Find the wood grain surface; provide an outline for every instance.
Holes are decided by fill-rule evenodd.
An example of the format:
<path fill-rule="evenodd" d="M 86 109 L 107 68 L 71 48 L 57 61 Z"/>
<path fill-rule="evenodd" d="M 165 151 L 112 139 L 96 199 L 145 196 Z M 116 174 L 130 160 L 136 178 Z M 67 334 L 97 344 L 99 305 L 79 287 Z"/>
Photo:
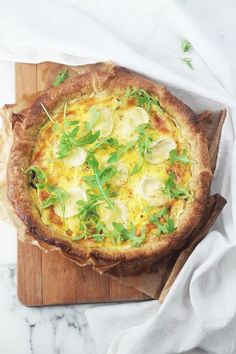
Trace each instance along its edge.
<path fill-rule="evenodd" d="M 18 267 L 17 276 L 18 298 L 24 304 L 30 306 L 37 306 L 63 304 L 90 303 L 97 302 L 129 301 L 149 299 L 147 296 L 130 287 L 121 284 L 105 276 L 101 277 L 90 268 L 86 267 L 81 268 L 74 263 L 60 255 L 58 252 L 53 251 L 45 253 L 37 247 L 18 241 Z M 43 80 L 45 68 L 45 64 L 22 64 L 16 64 L 16 99 L 18 103 L 26 95 L 30 95 L 38 91 L 45 89 L 45 84 Z"/>

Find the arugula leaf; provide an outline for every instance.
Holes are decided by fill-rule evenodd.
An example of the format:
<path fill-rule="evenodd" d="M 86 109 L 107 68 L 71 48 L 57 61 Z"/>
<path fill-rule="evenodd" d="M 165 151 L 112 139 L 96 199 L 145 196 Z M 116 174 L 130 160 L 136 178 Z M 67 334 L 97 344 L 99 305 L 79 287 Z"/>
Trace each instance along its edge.
<path fill-rule="evenodd" d="M 128 144 L 124 145 L 120 145 L 115 152 L 113 152 L 110 154 L 108 159 L 107 162 L 111 164 L 115 164 L 115 163 L 119 162 L 120 159 L 124 153 L 130 150 L 134 147 L 134 142 L 129 142 Z"/>
<path fill-rule="evenodd" d="M 156 220 L 164 216 L 168 213 L 169 209 L 166 207 L 161 208 L 158 212 L 157 212 L 154 214 L 150 216 L 149 220 L 154 223 Z"/>
<path fill-rule="evenodd" d="M 150 222 L 156 226 L 157 227 L 156 234 L 157 236 L 161 234 L 167 234 L 173 232 L 175 229 L 175 227 L 173 219 L 168 215 L 169 211 L 170 210 L 166 207 L 164 207 L 161 209 L 156 213 L 152 214 L 149 218 Z M 164 220 L 164 221 L 162 220 L 163 218 Z"/>
<path fill-rule="evenodd" d="M 80 124 L 79 123 L 79 121 L 65 121 L 64 124 L 65 127 L 69 127 L 72 126 Z"/>
<path fill-rule="evenodd" d="M 168 177 L 164 183 L 164 187 L 162 189 L 163 193 L 167 195 L 169 197 L 170 201 L 171 199 L 180 197 L 187 198 L 191 197 L 191 193 L 189 192 L 187 188 L 180 186 L 177 185 L 174 179 L 175 179 L 176 175 L 172 172 L 170 172 L 168 176 Z"/>
<path fill-rule="evenodd" d="M 63 83 L 68 77 L 69 75 L 68 68 L 66 68 L 66 69 L 59 73 L 56 77 L 53 83 L 52 82 L 52 86 L 56 87 Z"/>
<path fill-rule="evenodd" d="M 108 229 L 106 227 L 102 222 L 98 222 L 97 226 L 96 227 L 96 233 L 93 233 L 92 236 L 93 240 L 95 240 L 97 242 L 102 242 L 104 239 L 104 237 L 112 237 L 111 233 L 109 233 Z"/>
<path fill-rule="evenodd" d="M 44 172 L 39 167 L 35 166 L 31 166 L 24 171 L 27 175 L 31 176 L 30 177 L 30 182 L 29 182 L 32 187 L 40 190 L 41 189 L 45 188 L 45 187 L 47 183 L 47 178 Z"/>
<path fill-rule="evenodd" d="M 94 133 L 89 133 L 85 136 L 80 138 L 80 139 L 76 141 L 76 145 L 77 147 L 81 147 L 87 145 L 93 144 L 99 137 L 100 135 L 100 131 L 97 131 L 97 132 L 93 134 Z"/>
<path fill-rule="evenodd" d="M 78 216 L 82 216 L 82 218 L 86 219 L 92 216 L 96 216 L 94 215 L 97 214 L 97 210 L 96 208 L 98 204 L 104 203 L 104 201 L 102 200 L 100 200 L 99 196 L 95 196 L 97 195 L 91 193 L 87 193 L 87 201 L 80 200 L 77 202 L 78 208 Z"/>
<path fill-rule="evenodd" d="M 177 154 L 177 150 L 175 149 L 170 151 L 169 156 L 170 165 L 173 165 L 175 161 L 178 161 L 184 164 L 193 163 L 194 163 L 194 161 L 188 158 L 186 150 L 183 150 L 182 154 Z"/>
<path fill-rule="evenodd" d="M 139 157 L 138 161 L 133 167 L 130 173 L 131 177 L 132 176 L 140 171 L 142 168 L 144 161 L 143 157 L 141 157 L 143 156 Z"/>
<path fill-rule="evenodd" d="M 62 132 L 61 138 L 59 144 L 59 148 L 57 154 L 57 158 L 62 159 L 68 156 L 73 148 L 76 147 L 80 147 L 94 143 L 96 141 L 100 134 L 99 130 L 94 134 L 93 135 L 90 131 L 87 135 L 81 137 L 80 139 L 76 140 L 76 137 L 79 131 L 79 122 L 75 121 L 64 121 L 64 126 L 67 127 L 73 127 L 72 131 L 67 131 L 63 128 L 60 127 L 57 122 L 54 121 L 54 120 L 47 110 L 43 104 L 42 102 L 41 105 L 46 115 L 52 123 L 53 123 L 54 127 L 60 128 Z M 64 120 L 65 118 L 65 111 L 64 113 Z"/>
<path fill-rule="evenodd" d="M 126 95 L 128 99 L 135 99 L 137 102 L 138 106 L 144 107 L 149 113 L 153 106 L 155 106 L 157 110 L 161 115 L 162 113 L 163 115 L 164 111 L 160 104 L 158 100 L 152 96 L 143 89 L 139 88 L 138 89 L 134 88 L 132 89 L 128 89 Z"/>
<path fill-rule="evenodd" d="M 110 178 L 114 176 L 117 170 L 113 167 L 112 166 L 104 169 L 103 170 L 99 170 L 99 165 L 97 160 L 94 154 L 88 151 L 88 155 L 86 160 L 89 166 L 92 170 L 93 171 L 93 175 L 89 176 L 84 176 L 83 179 L 91 188 L 95 188 L 99 190 L 100 195 L 102 198 L 106 203 L 108 207 L 114 211 L 116 215 L 120 217 L 117 213 L 116 207 L 115 207 L 114 203 L 110 200 L 108 189 L 103 186 L 108 182 Z"/>
<path fill-rule="evenodd" d="M 185 57 L 187 58 L 182 58 L 182 60 L 192 71 L 194 68 L 192 63 L 192 59 L 188 57 L 189 58 Z"/>
<path fill-rule="evenodd" d="M 147 132 L 146 130 L 151 127 L 150 124 L 141 124 L 135 129 L 139 134 L 137 141 L 137 146 L 138 152 L 139 158 L 138 156 L 138 161 L 134 166 L 130 174 L 133 175 L 141 170 L 142 167 L 144 162 L 144 156 L 146 153 L 151 154 L 152 151 L 151 146 L 153 140 L 149 135 L 148 137 Z"/>
<path fill-rule="evenodd" d="M 119 144 L 117 139 L 112 137 L 107 137 L 109 138 L 104 138 L 104 139 L 96 143 L 90 150 L 92 152 L 93 152 L 99 148 L 102 149 L 102 148 L 111 147 L 117 148 Z"/>
<path fill-rule="evenodd" d="M 85 136 L 77 140 L 75 139 L 79 131 L 79 127 L 75 127 L 71 132 L 66 132 L 62 133 L 59 145 L 59 148 L 57 152 L 57 156 L 60 160 L 66 157 L 70 154 L 72 149 L 76 147 L 82 147 L 93 143 L 96 141 L 100 134 L 98 130 L 95 134 L 89 133 Z"/>
<path fill-rule="evenodd" d="M 85 124 L 85 128 L 89 131 L 91 131 L 94 126 L 100 117 L 100 112 L 95 108 L 97 107 L 92 107 L 89 111 L 90 115 L 89 119 Z"/>
<path fill-rule="evenodd" d="M 129 229 L 126 229 L 121 223 L 113 222 L 112 224 L 114 229 L 113 234 L 114 240 L 115 238 L 116 243 L 120 243 L 120 242 L 129 240 L 132 246 L 135 247 L 139 247 L 144 241 L 146 236 L 145 227 L 145 226 L 142 227 L 141 232 L 141 236 L 136 236 L 136 231 L 135 227 L 133 223 L 130 223 Z"/>
<path fill-rule="evenodd" d="M 188 40 L 184 39 L 181 41 L 181 48 L 183 52 L 185 52 L 189 51 L 192 47 L 192 45 Z"/>
<path fill-rule="evenodd" d="M 59 147 L 57 153 L 57 158 L 62 159 L 68 156 L 73 148 L 76 146 L 76 143 L 74 139 L 78 133 L 79 129 L 79 127 L 75 127 L 71 132 L 63 132 L 59 143 Z"/>
<path fill-rule="evenodd" d="M 43 209 L 47 208 L 52 205 L 55 205 L 56 203 L 60 203 L 62 209 L 63 217 L 64 219 L 65 209 L 65 201 L 69 198 L 69 194 L 63 189 L 58 187 L 52 186 L 48 186 L 48 191 L 50 192 L 50 196 L 46 199 L 41 202 L 41 206 Z"/>

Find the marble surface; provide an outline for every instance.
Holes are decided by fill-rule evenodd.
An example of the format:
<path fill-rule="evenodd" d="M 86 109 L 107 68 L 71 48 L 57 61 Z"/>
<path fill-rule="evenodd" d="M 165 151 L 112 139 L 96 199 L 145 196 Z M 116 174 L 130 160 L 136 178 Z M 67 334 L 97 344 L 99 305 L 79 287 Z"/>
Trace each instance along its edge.
<path fill-rule="evenodd" d="M 85 313 L 88 308 L 95 305 L 55 306 L 40 308 L 28 308 L 19 303 L 16 293 L 16 269 L 15 265 L 0 265 L 0 354 L 95 354 L 96 350 L 88 328 Z"/>

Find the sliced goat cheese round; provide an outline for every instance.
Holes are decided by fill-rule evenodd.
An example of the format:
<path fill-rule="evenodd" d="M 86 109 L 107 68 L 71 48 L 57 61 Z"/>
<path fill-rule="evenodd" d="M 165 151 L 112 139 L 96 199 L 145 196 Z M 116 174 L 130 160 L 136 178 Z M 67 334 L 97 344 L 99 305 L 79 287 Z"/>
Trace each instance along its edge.
<path fill-rule="evenodd" d="M 113 200 L 115 209 L 117 209 L 115 211 L 107 206 L 105 203 L 100 205 L 99 208 L 99 214 L 101 219 L 104 223 L 108 230 L 111 231 L 113 230 L 113 226 L 112 224 L 113 222 L 117 222 L 122 223 L 124 227 L 127 227 L 128 221 L 128 211 L 124 203 L 117 199 Z"/>
<path fill-rule="evenodd" d="M 65 202 L 65 209 L 64 218 L 69 218 L 74 216 L 78 214 L 78 207 L 77 202 L 81 200 L 85 201 L 87 200 L 87 196 L 85 190 L 80 187 L 73 187 L 68 190 L 69 196 L 69 197 Z M 59 217 L 63 218 L 63 211 L 60 203 L 58 203 L 54 205 L 54 211 Z"/>
<path fill-rule="evenodd" d="M 121 162 L 119 162 L 116 166 L 117 170 L 117 174 L 110 180 L 110 183 L 116 186 L 116 187 L 120 187 L 125 184 L 128 178 L 128 167 L 127 169 L 126 165 Z"/>
<path fill-rule="evenodd" d="M 148 114 L 143 108 L 139 107 L 134 107 L 130 108 L 125 111 L 124 112 L 120 122 L 118 125 L 118 134 L 121 138 L 125 139 L 129 139 L 136 138 L 137 134 L 135 130 L 139 125 L 144 124 L 149 122 L 149 116 Z"/>
<path fill-rule="evenodd" d="M 93 133 L 97 131 L 100 131 L 100 137 L 106 137 L 110 135 L 113 129 L 113 125 L 112 112 L 109 108 L 98 109 L 99 113 L 99 117 L 97 121 L 92 130 L 93 130 Z"/>
<path fill-rule="evenodd" d="M 153 177 L 144 177 L 139 183 L 136 191 L 143 199 L 147 201 L 153 206 L 157 206 L 165 204 L 166 200 L 166 198 L 162 191 L 163 183 L 158 180 L 157 178 Z"/>
<path fill-rule="evenodd" d="M 152 164 L 157 164 L 162 162 L 168 159 L 170 151 L 176 148 L 176 143 L 174 139 L 169 137 L 162 137 L 152 143 L 151 148 L 151 152 L 145 152 L 144 157 L 146 161 Z"/>
<path fill-rule="evenodd" d="M 69 154 L 69 155 L 62 159 L 60 160 L 62 161 L 71 167 L 78 167 L 82 165 L 86 160 L 87 155 L 87 151 L 85 149 L 78 147 L 74 147 Z M 53 154 L 56 158 L 57 157 L 58 149 L 59 149 L 58 144 L 55 144 L 53 147 Z"/>
<path fill-rule="evenodd" d="M 75 148 L 71 151 L 70 155 L 63 159 L 63 161 L 71 167 L 78 167 L 82 165 L 86 160 L 87 155 L 87 151 L 85 149 L 81 148 Z"/>

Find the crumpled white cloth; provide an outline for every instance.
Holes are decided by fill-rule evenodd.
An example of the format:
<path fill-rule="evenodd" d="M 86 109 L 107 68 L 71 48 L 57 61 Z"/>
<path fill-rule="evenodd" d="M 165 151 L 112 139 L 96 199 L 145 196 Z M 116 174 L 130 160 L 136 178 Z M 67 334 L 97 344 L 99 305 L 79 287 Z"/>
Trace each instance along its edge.
<path fill-rule="evenodd" d="M 36 62 L 44 60 L 51 60 L 74 64 L 78 64 L 111 59 L 117 63 L 138 71 L 150 77 L 167 83 L 174 93 L 191 105 L 198 112 L 205 106 L 219 107 L 219 103 L 228 106 L 230 115 L 224 126 L 217 167 L 212 189 L 221 193 L 229 201 L 210 233 L 197 247 L 182 270 L 162 306 L 156 301 L 98 306 L 87 311 L 87 319 L 99 354 L 162 354 L 191 353 L 230 354 L 236 352 L 236 238 L 235 230 L 236 212 L 235 190 L 236 186 L 235 170 L 236 152 L 234 138 L 236 123 L 236 63 L 236 51 L 235 47 L 236 33 L 235 23 L 236 7 L 235 1 L 212 0 L 184 1 L 129 0 L 123 1 L 99 0 L 67 0 L 42 1 L 22 0 L 1 0 L 0 5 L 0 59 L 15 61 Z M 187 39 L 193 44 L 193 49 L 185 55 L 192 58 L 194 70 L 190 70 L 180 59 L 184 56 L 179 48 L 182 37 Z M 207 99 L 199 99 L 198 95 Z"/>

